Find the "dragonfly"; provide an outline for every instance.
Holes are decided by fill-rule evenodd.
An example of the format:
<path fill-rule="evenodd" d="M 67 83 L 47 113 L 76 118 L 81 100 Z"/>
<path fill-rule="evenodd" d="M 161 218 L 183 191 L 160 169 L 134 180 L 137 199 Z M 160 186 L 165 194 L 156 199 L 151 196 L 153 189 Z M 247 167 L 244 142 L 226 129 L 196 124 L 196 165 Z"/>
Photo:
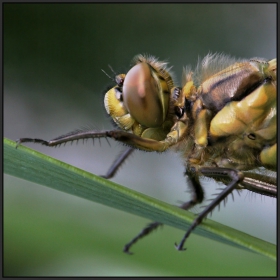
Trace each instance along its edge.
<path fill-rule="evenodd" d="M 249 189 L 250 191 L 277 198 L 276 175 L 277 154 L 276 131 L 277 110 L 276 106 L 277 82 L 276 74 L 277 70 L 277 59 L 268 60 L 260 58 L 244 59 L 237 59 L 221 54 L 209 54 L 197 63 L 196 68 L 187 67 L 183 69 L 183 77 L 181 86 L 175 85 L 175 78 L 167 62 L 150 55 L 139 55 L 134 57 L 130 70 L 125 74 L 116 74 L 112 68 L 114 79 L 104 71 L 114 81 L 115 86 L 107 91 L 104 98 L 104 105 L 108 114 L 116 125 L 117 129 L 101 131 L 86 129 L 76 130 L 51 140 L 46 140 L 35 138 L 21 138 L 17 140 L 17 146 L 23 143 L 32 142 L 51 147 L 81 139 L 111 138 L 122 143 L 127 147 L 124 151 L 114 162 L 104 177 L 109 178 L 114 177 L 119 168 L 132 153 L 136 149 L 152 152 L 164 152 L 170 149 L 180 154 L 184 161 L 185 172 L 188 187 L 191 191 L 191 198 L 179 207 L 185 210 L 189 210 L 196 205 L 203 203 L 205 199 L 204 189 L 201 183 L 202 177 L 207 177 L 224 184 L 222 191 L 197 215 L 179 243 L 174 243 L 178 251 L 185 250 L 184 245 L 191 232 L 217 207 L 235 190 Z M 123 251 L 131 254 L 130 248 L 139 240 L 159 227 L 162 223 L 155 221 L 146 226 L 141 232 L 125 245 Z"/>

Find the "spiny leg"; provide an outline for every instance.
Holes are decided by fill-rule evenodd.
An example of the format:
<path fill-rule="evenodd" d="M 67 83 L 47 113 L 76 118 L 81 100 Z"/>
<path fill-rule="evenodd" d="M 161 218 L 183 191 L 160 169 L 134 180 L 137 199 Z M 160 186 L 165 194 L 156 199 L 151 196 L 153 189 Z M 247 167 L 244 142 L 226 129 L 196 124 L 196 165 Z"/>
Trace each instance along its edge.
<path fill-rule="evenodd" d="M 276 198 L 277 196 L 277 181 L 276 172 L 274 175 L 272 174 L 267 175 L 263 173 L 257 173 L 250 171 L 243 171 L 244 178 L 243 179 L 238 185 L 237 190 L 240 189 L 246 189 L 252 192 L 267 196 L 273 197 Z M 228 179 L 226 183 L 226 181 L 220 177 L 215 177 L 215 178 L 218 182 L 219 180 L 225 184 L 229 183 Z"/>
<path fill-rule="evenodd" d="M 108 179 L 109 179 L 115 176 L 116 172 L 118 171 L 120 167 L 131 154 L 133 153 L 134 149 L 132 148 L 128 148 L 122 152 L 116 159 L 110 167 L 106 174 L 101 176 L 102 177 Z"/>
<path fill-rule="evenodd" d="M 86 139 L 93 138 L 91 139 L 98 138 L 102 138 L 111 137 L 107 135 L 108 131 L 103 131 L 99 132 L 92 130 L 76 130 L 74 131 L 69 133 L 58 137 L 48 141 L 46 140 L 35 138 L 21 138 L 16 141 L 17 143 L 16 148 L 22 143 L 26 143 L 30 142 L 31 143 L 38 143 L 46 146 L 53 147 L 60 145 L 64 143 L 71 142 L 82 139 Z"/>
<path fill-rule="evenodd" d="M 43 145 L 50 146 L 49 143 L 50 142 L 42 139 L 32 138 L 19 138 L 21 139 L 17 139 L 16 141 L 17 145 L 16 143 L 16 148 L 22 143 L 38 143 Z"/>
<path fill-rule="evenodd" d="M 204 199 L 204 191 L 199 181 L 197 176 L 194 173 L 187 170 L 185 175 L 187 175 L 188 183 L 188 185 L 192 190 L 193 191 L 191 200 L 182 204 L 182 205 L 178 207 L 181 208 L 185 210 L 187 210 L 191 208 L 198 203 L 201 203 Z M 152 222 L 146 227 L 136 236 L 128 243 L 124 246 L 123 252 L 130 254 L 134 253 L 130 252 L 130 248 L 140 239 L 148 235 L 153 231 L 157 229 L 159 226 L 163 226 L 163 224 L 159 222 Z"/>
<path fill-rule="evenodd" d="M 273 197 L 277 198 L 277 179 L 276 177 L 268 176 L 267 175 L 250 172 L 244 172 L 244 179 L 240 184 L 242 187 L 256 193 L 259 193 L 264 195 Z"/>
<path fill-rule="evenodd" d="M 108 142 L 107 137 L 111 137 L 113 138 L 115 137 L 110 135 L 113 134 L 114 136 L 114 131 L 105 131 L 101 132 L 85 130 L 76 130 L 74 131 L 69 133 L 58 137 L 48 141 L 46 140 L 35 138 L 21 138 L 16 141 L 17 143 L 16 148 L 22 143 L 36 143 L 51 147 L 53 147 L 70 142 L 91 138 L 94 140 L 96 138 L 105 138 Z M 100 177 L 108 178 L 106 179 L 113 177 L 119 168 L 124 162 L 131 154 L 134 150 L 133 148 L 127 148 L 115 161 L 106 174 L 106 175 Z M 115 140 L 117 140 L 116 137 Z"/>
<path fill-rule="evenodd" d="M 190 234 L 202 221 L 209 213 L 213 211 L 216 206 L 220 204 L 228 195 L 232 193 L 233 190 L 237 187 L 238 183 L 242 181 L 244 177 L 243 173 L 240 172 L 236 170 L 227 168 L 210 168 L 206 167 L 204 168 L 200 168 L 199 171 L 204 175 L 208 177 L 222 176 L 223 177 L 225 176 L 230 178 L 231 180 L 230 182 L 223 191 L 219 194 L 217 196 L 196 218 L 193 222 L 181 241 L 178 246 L 175 242 L 176 249 L 179 250 L 186 250 L 183 247 L 186 240 Z"/>
<path fill-rule="evenodd" d="M 140 239 L 146 236 L 152 232 L 152 231 L 156 230 L 159 226 L 163 226 L 163 224 L 159 222 L 153 222 L 149 224 L 144 228 L 144 229 L 128 243 L 124 246 L 123 251 L 124 252 L 131 255 L 133 254 L 130 250 L 131 246 L 137 242 Z"/>
<path fill-rule="evenodd" d="M 155 151 L 162 152 L 169 148 L 170 146 L 174 145 L 176 140 L 171 137 L 166 137 L 166 139 L 159 141 L 147 138 L 142 138 L 131 133 L 126 132 L 118 130 L 96 131 L 92 130 L 88 131 L 81 130 L 77 130 L 58 137 L 48 141 L 46 140 L 34 138 L 21 138 L 17 140 L 17 147 L 22 143 L 28 142 L 39 143 L 43 145 L 52 147 L 57 146 L 64 143 L 71 142 L 82 139 L 111 138 L 117 141 L 132 147 L 147 151 Z"/>
<path fill-rule="evenodd" d="M 48 141 L 46 140 L 35 138 L 21 138 L 16 141 L 17 143 L 16 148 L 22 143 L 36 143 L 51 147 L 53 147 L 70 142 L 92 138 L 93 140 L 96 138 L 104 138 L 111 137 L 118 141 L 117 137 L 114 137 L 115 133 L 119 137 L 119 131 L 105 131 L 101 132 L 84 130 L 76 130 L 69 133 L 58 137 Z M 116 159 L 106 174 L 106 175 L 100 177 L 108 179 L 114 176 L 117 171 L 127 158 L 131 155 L 134 150 L 133 148 L 129 147 Z M 120 131 L 121 137 L 129 138 L 130 134 Z"/>

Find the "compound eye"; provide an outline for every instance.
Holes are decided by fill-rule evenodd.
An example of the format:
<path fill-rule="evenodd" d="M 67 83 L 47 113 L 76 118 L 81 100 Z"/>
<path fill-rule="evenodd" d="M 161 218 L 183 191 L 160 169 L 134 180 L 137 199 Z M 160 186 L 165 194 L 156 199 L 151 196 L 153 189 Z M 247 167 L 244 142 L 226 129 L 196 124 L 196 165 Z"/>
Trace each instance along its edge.
<path fill-rule="evenodd" d="M 153 76 L 152 70 L 148 64 L 143 62 L 136 65 L 132 68 L 130 70 L 125 77 L 123 85 L 123 101 L 126 108 L 130 114 L 136 121 L 144 126 L 149 127 L 157 127 L 161 125 L 164 121 L 166 116 L 166 110 L 167 112 L 165 97 L 161 96 L 163 95 L 160 84 L 155 78 L 155 73 Z"/>

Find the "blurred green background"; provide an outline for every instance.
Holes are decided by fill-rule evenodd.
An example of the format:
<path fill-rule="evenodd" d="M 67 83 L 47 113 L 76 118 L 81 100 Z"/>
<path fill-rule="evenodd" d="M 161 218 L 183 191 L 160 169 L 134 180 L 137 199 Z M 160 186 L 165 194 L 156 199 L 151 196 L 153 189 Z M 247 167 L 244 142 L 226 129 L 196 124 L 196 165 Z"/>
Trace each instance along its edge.
<path fill-rule="evenodd" d="M 209 52 L 220 52 L 241 58 L 260 57 L 271 59 L 276 57 L 276 4 L 4 4 L 4 136 L 14 140 L 21 137 L 33 137 L 49 139 L 87 125 L 100 129 L 107 129 L 112 127 L 103 107 L 103 93 L 111 82 L 100 69 L 109 73 L 108 64 L 118 73 L 128 71 L 133 56 L 139 53 L 148 53 L 169 61 L 180 85 L 182 68 L 190 64 L 195 66 L 199 56 L 203 57 Z M 192 234 L 187 243 L 188 250 L 183 253 L 174 250 L 174 243 L 181 239 L 185 232 L 169 227 L 165 227 L 138 243 L 132 250 L 136 255 L 129 256 L 122 253 L 123 246 L 150 221 L 132 215 L 15 178 L 4 175 L 4 276 L 232 276 L 263 276 L 276 275 L 276 263 L 266 257 L 218 243 Z M 189 199 L 182 161 L 178 156 L 171 153 L 159 154 L 135 152 L 113 180 L 128 187 L 173 204 Z M 240 196 L 236 195 L 219 211 L 215 211 L 210 218 L 276 244 L 276 200 L 243 191 Z M 84 145 L 80 143 L 54 149 L 30 144 L 35 149 L 96 174 L 104 174 L 114 159 L 122 149 L 122 145 L 110 142 L 110 146 L 104 141 L 92 145 L 92 140 Z M 206 180 L 204 184 L 209 198 L 217 186 Z"/>

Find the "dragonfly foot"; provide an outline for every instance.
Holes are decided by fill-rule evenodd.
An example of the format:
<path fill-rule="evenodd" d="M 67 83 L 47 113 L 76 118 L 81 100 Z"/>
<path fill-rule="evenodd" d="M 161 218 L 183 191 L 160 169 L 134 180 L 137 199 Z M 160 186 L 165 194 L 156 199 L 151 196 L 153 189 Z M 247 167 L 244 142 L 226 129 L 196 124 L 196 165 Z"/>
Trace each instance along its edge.
<path fill-rule="evenodd" d="M 131 246 L 125 245 L 123 251 L 125 253 L 129 255 L 133 255 L 133 253 L 129 251 L 130 247 Z"/>
<path fill-rule="evenodd" d="M 175 244 L 175 248 L 179 251 L 186 251 L 186 248 L 183 248 L 183 243 L 181 242 L 178 246 L 176 242 Z"/>

